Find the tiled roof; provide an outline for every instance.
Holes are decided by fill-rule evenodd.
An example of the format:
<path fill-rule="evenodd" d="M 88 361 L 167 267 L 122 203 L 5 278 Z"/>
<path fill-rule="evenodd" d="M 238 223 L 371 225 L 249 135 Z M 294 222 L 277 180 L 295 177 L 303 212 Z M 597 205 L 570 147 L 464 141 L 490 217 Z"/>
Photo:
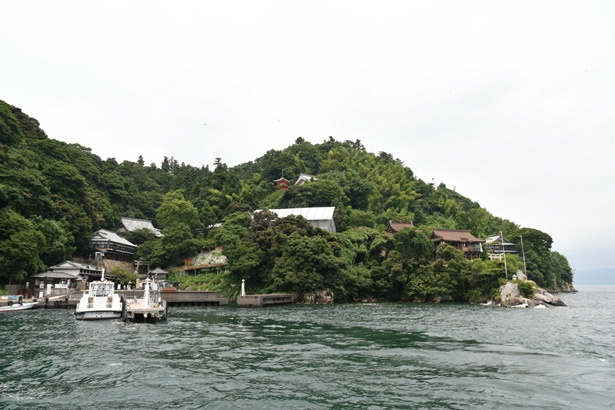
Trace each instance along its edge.
<path fill-rule="evenodd" d="M 305 182 L 313 181 L 317 181 L 318 179 L 310 175 L 301 173 L 294 185 L 299 185 Z"/>
<path fill-rule="evenodd" d="M 390 230 L 395 231 L 393 232 L 398 232 L 403 229 L 406 228 L 413 228 L 414 226 L 412 222 L 407 223 L 395 222 L 390 222 L 389 225 Z"/>
<path fill-rule="evenodd" d="M 100 270 L 100 269 L 94 266 L 88 264 L 84 264 L 76 262 L 70 261 L 66 261 L 59 264 L 52 266 L 47 269 L 55 271 L 60 271 L 63 269 L 95 270 Z"/>
<path fill-rule="evenodd" d="M 55 271 L 53 272 L 43 272 L 32 276 L 32 278 L 36 278 L 41 279 L 41 278 L 48 279 L 69 279 L 77 281 L 84 280 L 78 275 L 74 274 L 65 272 Z"/>
<path fill-rule="evenodd" d="M 480 243 L 485 242 L 484 240 L 474 237 L 469 231 L 465 230 L 434 229 L 432 236 L 432 239 L 437 240 L 441 240 L 445 242 L 452 242 L 475 243 Z"/>
<path fill-rule="evenodd" d="M 162 235 L 159 229 L 155 228 L 150 220 L 146 220 L 134 218 L 122 217 L 120 222 L 124 227 L 128 231 L 132 232 L 141 229 L 147 229 L 153 233 L 157 236 L 162 236 Z"/>
<path fill-rule="evenodd" d="M 503 241 L 503 245 L 516 245 L 512 243 L 506 241 L 506 239 L 499 235 L 496 235 L 494 236 L 487 237 L 487 239 L 485 241 L 486 244 L 494 244 L 492 243 L 502 244 Z"/>
<path fill-rule="evenodd" d="M 97 239 L 104 239 L 116 243 L 137 248 L 137 245 L 132 243 L 113 232 L 103 229 L 101 229 L 93 234 L 92 240 Z"/>

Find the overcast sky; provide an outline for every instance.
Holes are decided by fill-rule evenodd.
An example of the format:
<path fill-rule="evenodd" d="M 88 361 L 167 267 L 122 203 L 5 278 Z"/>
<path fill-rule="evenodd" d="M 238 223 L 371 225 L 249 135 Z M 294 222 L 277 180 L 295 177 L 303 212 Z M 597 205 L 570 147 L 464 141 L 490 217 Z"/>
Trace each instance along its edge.
<path fill-rule="evenodd" d="M 90 147 L 99 157 L 136 161 L 141 154 L 146 162 L 160 164 L 165 155 L 194 166 L 211 165 L 217 156 L 230 166 L 256 159 L 270 149 L 284 149 L 300 137 L 317 144 L 332 136 L 338 140 L 361 140 L 369 153 L 387 152 L 403 161 L 421 180 L 445 183 L 500 217 L 550 233 L 554 240 L 554 249 L 566 255 L 574 269 L 614 268 L 615 194 L 615 1 L 600 1 L 289 1 L 49 1 L 5 0 L 0 3 L 0 98 L 38 120 L 49 137 Z"/>

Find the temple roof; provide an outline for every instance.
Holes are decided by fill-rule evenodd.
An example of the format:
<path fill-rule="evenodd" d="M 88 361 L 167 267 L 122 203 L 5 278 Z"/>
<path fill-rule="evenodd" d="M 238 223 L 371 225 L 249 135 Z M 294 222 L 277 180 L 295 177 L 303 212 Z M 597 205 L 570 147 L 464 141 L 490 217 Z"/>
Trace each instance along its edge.
<path fill-rule="evenodd" d="M 122 217 L 120 223 L 127 231 L 132 232 L 141 229 L 146 229 L 150 231 L 155 235 L 159 237 L 163 236 L 160 230 L 154 227 L 150 220 L 138 219 L 136 218 Z"/>
<path fill-rule="evenodd" d="M 77 281 L 84 280 L 78 275 L 74 274 L 65 272 L 57 271 L 47 271 L 49 272 L 44 272 L 33 275 L 32 278 L 43 279 L 69 279 Z"/>
<path fill-rule="evenodd" d="M 389 224 L 388 230 L 394 232 L 398 232 L 403 229 L 406 228 L 414 228 L 414 226 L 412 222 L 407 222 L 409 223 L 403 222 L 392 222 L 392 220 Z"/>
<path fill-rule="evenodd" d="M 434 229 L 432 236 L 432 240 L 440 240 L 446 242 L 478 243 L 486 242 L 485 240 L 479 239 L 472 235 L 469 231 L 465 230 Z"/>
<path fill-rule="evenodd" d="M 137 246 L 114 232 L 103 229 L 101 229 L 93 234 L 92 240 L 99 239 L 108 240 L 112 242 L 132 247 L 137 248 Z"/>

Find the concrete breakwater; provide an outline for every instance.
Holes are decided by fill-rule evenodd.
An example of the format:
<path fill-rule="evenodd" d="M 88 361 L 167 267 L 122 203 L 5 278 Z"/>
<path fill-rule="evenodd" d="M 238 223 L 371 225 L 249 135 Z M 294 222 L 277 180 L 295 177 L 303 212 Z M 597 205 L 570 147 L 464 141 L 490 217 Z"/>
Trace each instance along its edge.
<path fill-rule="evenodd" d="M 246 295 L 237 297 L 237 307 L 262 307 L 278 305 L 291 304 L 295 303 L 296 299 L 294 294 L 260 294 L 256 295 Z"/>

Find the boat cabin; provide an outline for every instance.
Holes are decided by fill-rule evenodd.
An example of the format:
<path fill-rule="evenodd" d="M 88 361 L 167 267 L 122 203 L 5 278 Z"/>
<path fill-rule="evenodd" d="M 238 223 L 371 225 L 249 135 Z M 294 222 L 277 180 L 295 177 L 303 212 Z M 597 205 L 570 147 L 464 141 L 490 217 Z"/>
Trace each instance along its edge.
<path fill-rule="evenodd" d="M 109 296 L 114 293 L 114 283 L 109 281 L 100 282 L 96 281 L 89 284 L 89 294 L 93 296 L 102 297 Z"/>

